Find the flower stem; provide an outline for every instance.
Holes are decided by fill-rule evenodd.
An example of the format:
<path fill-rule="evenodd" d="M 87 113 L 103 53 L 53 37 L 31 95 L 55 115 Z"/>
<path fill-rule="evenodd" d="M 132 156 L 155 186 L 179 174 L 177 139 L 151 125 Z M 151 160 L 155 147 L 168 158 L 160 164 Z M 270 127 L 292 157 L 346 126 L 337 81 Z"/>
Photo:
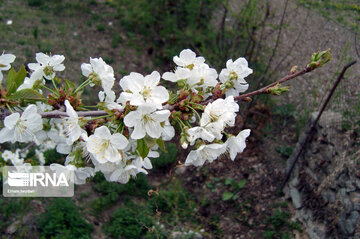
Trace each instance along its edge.
<path fill-rule="evenodd" d="M 7 102 L 6 105 L 12 114 L 13 113 L 14 113 L 12 109 L 11 108 Z"/>
<path fill-rule="evenodd" d="M 56 85 L 54 78 L 52 78 L 52 82 L 55 89 L 58 94 L 59 91 Z"/>
<path fill-rule="evenodd" d="M 114 134 L 118 132 L 121 127 L 122 129 L 121 134 L 123 132 L 124 126 L 123 128 L 124 124 L 121 122 L 114 132 Z"/>
<path fill-rule="evenodd" d="M 82 83 L 74 92 L 75 93 L 76 93 L 88 85 L 91 84 L 91 79 L 88 79 Z"/>
<path fill-rule="evenodd" d="M 47 89 L 48 90 L 55 95 L 58 95 L 58 93 L 51 89 L 47 87 L 43 84 L 42 83 L 41 87 Z"/>
<path fill-rule="evenodd" d="M 186 106 L 189 108 L 195 113 L 199 120 L 199 122 L 201 118 L 197 111 L 192 107 L 188 105 Z"/>

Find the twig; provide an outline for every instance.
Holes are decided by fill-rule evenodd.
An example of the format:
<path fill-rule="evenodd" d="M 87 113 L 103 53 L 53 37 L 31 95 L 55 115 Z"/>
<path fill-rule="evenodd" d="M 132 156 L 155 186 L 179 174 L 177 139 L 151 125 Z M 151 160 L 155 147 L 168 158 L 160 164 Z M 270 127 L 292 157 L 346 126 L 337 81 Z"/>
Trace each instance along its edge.
<path fill-rule="evenodd" d="M 354 61 L 344 66 L 344 67 L 341 72 L 334 84 L 319 112 L 316 118 L 312 123 L 310 128 L 306 134 L 307 135 L 305 139 L 301 145 L 299 150 L 296 155 L 295 158 L 292 163 L 278 191 L 280 193 L 283 189 L 285 185 L 288 181 L 295 166 L 306 145 L 311 139 L 316 126 L 324 110 L 328 104 L 335 90 L 342 79 L 347 69 L 356 63 L 356 61 Z"/>
<path fill-rule="evenodd" d="M 317 68 L 306 67 L 306 68 L 300 71 L 293 74 L 288 75 L 285 77 L 264 87 L 262 88 L 249 93 L 241 95 L 233 98 L 238 101 L 245 99 L 245 98 L 260 94 L 265 93 L 265 91 L 274 86 L 278 84 L 280 84 L 289 80 L 295 78 L 304 74 L 312 71 Z"/>

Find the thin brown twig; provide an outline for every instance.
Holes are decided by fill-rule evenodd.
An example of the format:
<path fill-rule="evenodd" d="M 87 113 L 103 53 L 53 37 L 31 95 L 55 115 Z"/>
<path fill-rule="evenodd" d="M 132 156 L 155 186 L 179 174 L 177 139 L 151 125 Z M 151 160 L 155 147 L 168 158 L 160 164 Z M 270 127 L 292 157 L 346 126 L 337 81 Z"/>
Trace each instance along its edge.
<path fill-rule="evenodd" d="M 252 96 L 264 93 L 270 88 L 278 84 L 284 83 L 285 82 L 291 79 L 295 78 L 304 74 L 312 71 L 317 68 L 306 67 L 306 68 L 298 72 L 288 75 L 281 79 L 266 86 L 262 88 L 249 93 L 240 95 L 241 96 L 234 97 L 234 101 L 235 100 L 239 101 Z"/>

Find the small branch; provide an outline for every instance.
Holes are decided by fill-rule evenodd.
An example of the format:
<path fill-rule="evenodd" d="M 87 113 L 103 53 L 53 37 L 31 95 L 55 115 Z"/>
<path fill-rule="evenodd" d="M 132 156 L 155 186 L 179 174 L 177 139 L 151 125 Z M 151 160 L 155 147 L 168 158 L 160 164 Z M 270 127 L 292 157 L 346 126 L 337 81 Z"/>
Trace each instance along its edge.
<path fill-rule="evenodd" d="M 102 110 L 98 110 L 100 111 L 77 111 L 78 116 L 81 117 L 93 117 L 104 116 L 108 114 L 108 113 Z M 68 117 L 68 115 L 66 112 L 58 111 L 52 111 L 50 112 L 44 112 L 39 114 L 43 117 L 41 118 L 55 118 Z"/>
<path fill-rule="evenodd" d="M 264 87 L 262 88 L 249 93 L 240 95 L 241 96 L 234 97 L 235 100 L 239 101 L 252 96 L 264 93 L 270 88 L 278 84 L 280 84 L 289 80 L 295 78 L 304 74 L 312 71 L 317 68 L 312 68 L 308 67 L 300 71 L 293 74 L 288 75 L 285 77 Z"/>
<path fill-rule="evenodd" d="M 68 117 L 68 115 L 66 112 L 58 110 L 53 110 L 55 111 L 45 112 L 38 113 L 40 114 L 42 118 L 55 118 Z M 78 116 L 81 117 L 93 117 L 104 116 L 108 114 L 107 112 L 103 110 L 98 110 L 100 111 L 77 111 Z M 5 111 L 1 113 L 0 114 L 0 119 L 2 120 L 7 116 L 11 114 L 12 113 L 8 110 Z M 21 114 L 24 112 L 17 112 Z"/>
<path fill-rule="evenodd" d="M 333 86 L 327 97 L 318 114 L 316 118 L 312 123 L 310 128 L 306 134 L 307 135 L 305 139 L 302 143 L 299 150 L 294 159 L 289 170 L 288 171 L 278 191 L 278 192 L 282 192 L 283 189 L 285 185 L 288 181 L 295 166 L 306 145 L 310 141 L 315 130 L 315 128 L 324 110 L 328 104 L 335 90 L 342 79 L 347 69 L 356 63 L 356 61 L 354 61 L 344 66 L 344 67 L 341 72 Z"/>

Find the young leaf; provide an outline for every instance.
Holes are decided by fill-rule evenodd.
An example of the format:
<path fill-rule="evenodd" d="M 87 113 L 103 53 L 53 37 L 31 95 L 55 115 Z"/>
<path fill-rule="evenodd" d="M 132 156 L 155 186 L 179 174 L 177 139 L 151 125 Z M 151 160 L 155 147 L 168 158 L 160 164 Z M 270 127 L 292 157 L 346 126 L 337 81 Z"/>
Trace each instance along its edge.
<path fill-rule="evenodd" d="M 137 150 L 142 158 L 144 158 L 148 155 L 149 151 L 149 149 L 146 143 L 144 138 L 142 139 L 137 140 Z"/>
<path fill-rule="evenodd" d="M 226 201 L 230 199 L 235 195 L 231 192 L 226 191 L 226 192 L 223 193 L 222 198 L 223 201 Z"/>
<path fill-rule="evenodd" d="M 26 76 L 26 70 L 24 66 L 24 64 L 17 73 L 13 68 L 8 72 L 7 80 L 6 81 L 7 95 L 11 95 L 10 94 L 15 92 L 17 89 L 23 82 Z"/>
<path fill-rule="evenodd" d="M 43 95 L 42 95 L 38 92 L 32 89 L 24 89 L 19 91 L 18 91 L 13 94 L 7 98 L 19 100 L 42 100 L 44 99 Z"/>
<path fill-rule="evenodd" d="M 65 90 L 68 91 L 70 89 L 74 90 L 75 88 L 76 90 L 76 87 L 74 83 L 69 80 L 65 79 L 64 78 L 65 84 Z"/>
<path fill-rule="evenodd" d="M 233 185 L 234 184 L 234 180 L 231 178 L 226 178 L 225 183 L 225 185 Z"/>
<path fill-rule="evenodd" d="M 237 185 L 238 189 L 242 189 L 245 185 L 247 181 L 248 180 L 244 179 L 240 181 L 239 181 Z"/>
<path fill-rule="evenodd" d="M 160 148 L 163 152 L 167 153 L 167 150 L 166 150 L 164 141 L 160 138 L 159 137 L 156 141 L 156 142 Z"/>

